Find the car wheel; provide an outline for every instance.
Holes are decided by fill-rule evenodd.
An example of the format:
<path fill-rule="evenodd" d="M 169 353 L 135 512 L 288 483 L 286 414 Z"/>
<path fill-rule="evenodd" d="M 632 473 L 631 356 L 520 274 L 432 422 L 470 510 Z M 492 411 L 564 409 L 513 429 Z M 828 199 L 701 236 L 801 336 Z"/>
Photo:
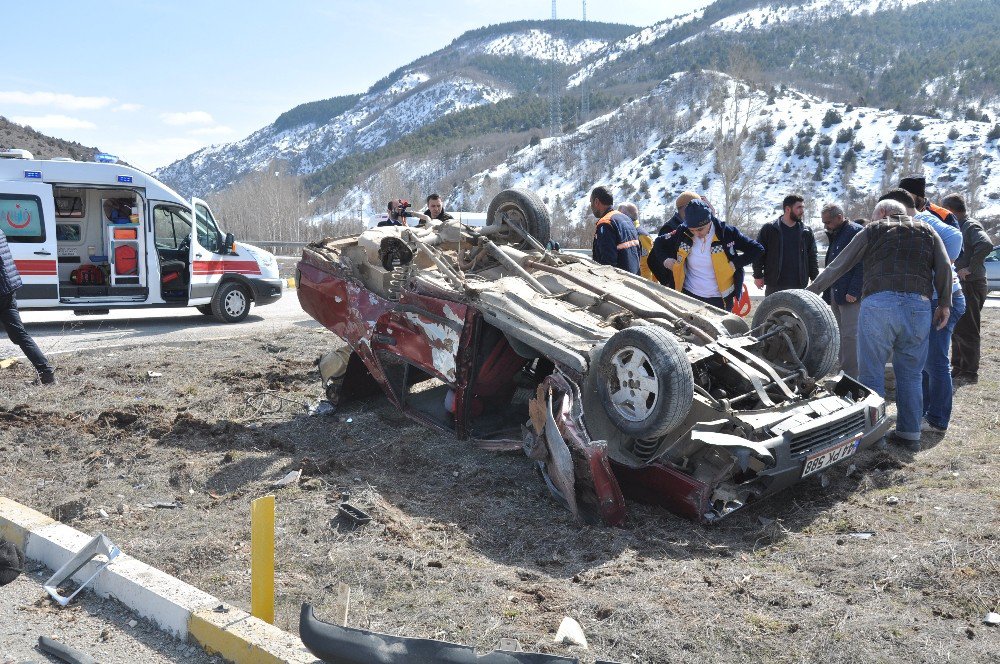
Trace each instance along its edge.
<path fill-rule="evenodd" d="M 510 222 L 516 224 L 544 246 L 551 238 L 551 222 L 549 213 L 542 201 L 534 192 L 524 189 L 509 189 L 501 192 L 493 198 L 488 208 L 487 223 L 505 225 Z M 532 249 L 532 245 L 526 241 L 515 231 L 505 227 L 495 238 L 498 243 L 510 245 L 520 249 Z"/>
<path fill-rule="evenodd" d="M 236 282 L 227 282 L 218 287 L 212 299 L 211 306 L 212 314 L 219 320 L 225 323 L 235 323 L 244 320 L 250 312 L 251 296 L 246 287 Z"/>
<path fill-rule="evenodd" d="M 684 421 L 693 399 L 694 383 L 691 366 L 679 342 L 665 329 L 647 326 L 636 326 L 619 331 L 605 344 L 597 364 L 598 377 L 597 381 L 598 393 L 611 422 L 624 433 L 641 439 L 652 439 L 666 434 Z"/>
<path fill-rule="evenodd" d="M 752 328 L 759 338 L 783 324 L 785 335 L 774 335 L 761 343 L 761 353 L 767 360 L 784 365 L 797 366 L 796 355 L 810 377 L 818 379 L 830 373 L 837 363 L 840 347 L 840 332 L 833 312 L 823 299 L 809 291 L 796 289 L 777 292 L 765 298 L 757 307 L 753 317 Z M 788 341 L 794 350 L 794 357 L 790 350 Z"/>
<path fill-rule="evenodd" d="M 215 315 L 213 313 L 211 303 L 206 305 L 200 305 L 195 308 L 204 315 L 209 316 Z"/>

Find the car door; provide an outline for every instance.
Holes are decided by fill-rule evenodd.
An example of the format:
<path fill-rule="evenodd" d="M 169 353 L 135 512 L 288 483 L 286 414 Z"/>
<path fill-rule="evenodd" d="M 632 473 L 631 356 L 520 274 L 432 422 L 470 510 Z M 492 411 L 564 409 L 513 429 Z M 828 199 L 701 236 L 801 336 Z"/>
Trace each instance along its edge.
<path fill-rule="evenodd" d="M 0 229 L 5 233 L 17 269 L 24 285 L 15 293 L 19 302 L 26 307 L 43 306 L 54 306 L 59 304 L 57 250 L 55 226 L 55 210 L 51 185 L 39 182 L 14 182 L 4 182 L 0 194 Z"/>
<path fill-rule="evenodd" d="M 191 207 L 193 214 L 193 225 L 190 247 L 190 285 L 190 305 L 198 305 L 209 303 L 226 269 L 224 255 L 223 238 L 207 203 L 199 198 L 192 198 Z"/>

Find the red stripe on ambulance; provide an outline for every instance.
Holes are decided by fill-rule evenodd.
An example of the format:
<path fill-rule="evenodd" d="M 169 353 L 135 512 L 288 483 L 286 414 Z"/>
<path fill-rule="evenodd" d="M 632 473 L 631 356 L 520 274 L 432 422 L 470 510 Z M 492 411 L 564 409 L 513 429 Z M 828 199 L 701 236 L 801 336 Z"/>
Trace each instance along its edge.
<path fill-rule="evenodd" d="M 233 260 L 222 260 L 218 261 L 194 261 L 193 266 L 193 273 L 196 275 L 208 275 L 229 273 L 250 274 L 261 274 L 260 267 L 256 261 L 252 260 L 247 261 Z"/>
<path fill-rule="evenodd" d="M 21 276 L 57 276 L 57 261 L 53 260 L 15 260 L 14 263 L 17 270 Z"/>

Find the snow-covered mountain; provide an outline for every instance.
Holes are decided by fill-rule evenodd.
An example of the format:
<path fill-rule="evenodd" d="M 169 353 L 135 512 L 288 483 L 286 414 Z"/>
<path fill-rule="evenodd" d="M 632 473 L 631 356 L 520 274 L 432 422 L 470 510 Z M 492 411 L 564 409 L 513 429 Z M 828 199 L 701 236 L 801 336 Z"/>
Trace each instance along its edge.
<path fill-rule="evenodd" d="M 682 190 L 694 190 L 708 196 L 720 213 L 748 229 L 777 215 L 784 196 L 795 191 L 805 194 L 810 221 L 817 222 L 822 203 L 839 201 L 857 216 L 869 212 L 873 198 L 907 174 L 923 173 L 933 197 L 953 190 L 969 192 L 969 159 L 977 160 L 982 184 L 977 191 L 980 216 L 1000 215 L 1000 150 L 996 139 L 987 139 L 993 124 L 968 120 L 953 121 L 906 115 L 887 110 L 829 102 L 790 88 L 782 91 L 751 90 L 745 84 L 718 72 L 677 73 L 648 94 L 585 124 L 572 133 L 521 149 L 502 162 L 475 174 L 454 190 L 442 191 L 454 209 L 484 209 L 490 197 L 504 187 L 525 187 L 537 192 L 563 226 L 591 227 L 587 193 L 597 184 L 609 185 L 619 201 L 636 201 L 647 225 L 654 227 L 673 214 L 673 201 Z M 729 184 L 741 194 L 726 210 L 726 178 L 721 171 L 716 149 L 726 136 L 747 135 L 737 154 L 739 166 Z M 332 214 L 348 214 L 362 206 L 376 211 L 383 202 L 369 200 L 381 174 L 375 174 L 348 191 Z M 433 173 L 438 163 L 410 160 L 389 166 L 400 173 Z M 426 181 L 401 182 L 426 189 Z"/>
<path fill-rule="evenodd" d="M 448 194 L 457 206 L 475 210 L 499 186 L 524 185 L 539 190 L 560 215 L 575 221 L 585 215 L 585 192 L 598 181 L 613 185 L 622 197 L 635 198 L 651 216 L 666 214 L 672 197 L 683 187 L 704 190 L 739 220 L 760 218 L 791 188 L 863 207 L 860 199 L 892 181 L 902 169 L 923 170 L 939 191 L 967 182 L 970 161 L 986 180 L 979 199 L 995 213 L 1000 194 L 992 174 L 1000 114 L 1000 4 L 994 0 L 719 0 L 706 8 L 641 29 L 576 21 L 534 21 L 492 26 L 466 33 L 445 48 L 393 72 L 362 95 L 319 101 L 297 107 L 240 142 L 206 148 L 156 173 L 181 191 L 219 189 L 278 160 L 283 173 L 302 174 L 323 218 L 381 211 L 386 195 Z M 563 136 L 548 140 L 548 89 L 553 73 L 563 87 Z M 746 182 L 733 182 L 733 157 L 716 156 L 717 134 L 730 137 L 737 126 L 747 131 L 738 156 Z M 742 84 L 707 71 L 717 70 L 756 81 L 755 93 L 737 100 L 732 95 Z M 593 115 L 582 117 L 581 90 L 587 80 Z"/>
<path fill-rule="evenodd" d="M 554 60 L 560 65 L 573 65 L 635 29 L 627 26 L 574 22 L 523 22 L 472 31 L 457 39 L 453 44 L 389 75 L 336 116 L 314 121 L 307 114 L 293 111 L 238 142 L 205 148 L 157 171 L 156 175 L 182 192 L 223 188 L 248 172 L 264 170 L 273 160 L 283 161 L 282 170 L 291 174 L 307 175 L 348 155 L 380 148 L 433 122 L 463 110 L 496 103 L 536 87 L 549 70 L 547 65 Z M 304 116 L 301 123 L 283 121 L 287 115 Z"/>

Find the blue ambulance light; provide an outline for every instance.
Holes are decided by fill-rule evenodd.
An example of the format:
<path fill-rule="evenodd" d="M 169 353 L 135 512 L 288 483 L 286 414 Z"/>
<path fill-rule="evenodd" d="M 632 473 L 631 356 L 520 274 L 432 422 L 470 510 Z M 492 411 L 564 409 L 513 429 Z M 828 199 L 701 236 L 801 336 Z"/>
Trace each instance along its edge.
<path fill-rule="evenodd" d="M 38 171 L 24 171 L 24 177 L 30 179 L 42 179 L 42 173 Z"/>
<path fill-rule="evenodd" d="M 97 153 L 94 157 L 94 161 L 100 163 L 106 163 L 113 164 L 118 162 L 118 158 L 114 155 L 106 153 Z"/>
<path fill-rule="evenodd" d="M 134 181 L 133 180 L 132 176 L 128 176 L 120 175 L 118 176 L 117 177 L 117 181 L 121 183 L 131 183 Z"/>

